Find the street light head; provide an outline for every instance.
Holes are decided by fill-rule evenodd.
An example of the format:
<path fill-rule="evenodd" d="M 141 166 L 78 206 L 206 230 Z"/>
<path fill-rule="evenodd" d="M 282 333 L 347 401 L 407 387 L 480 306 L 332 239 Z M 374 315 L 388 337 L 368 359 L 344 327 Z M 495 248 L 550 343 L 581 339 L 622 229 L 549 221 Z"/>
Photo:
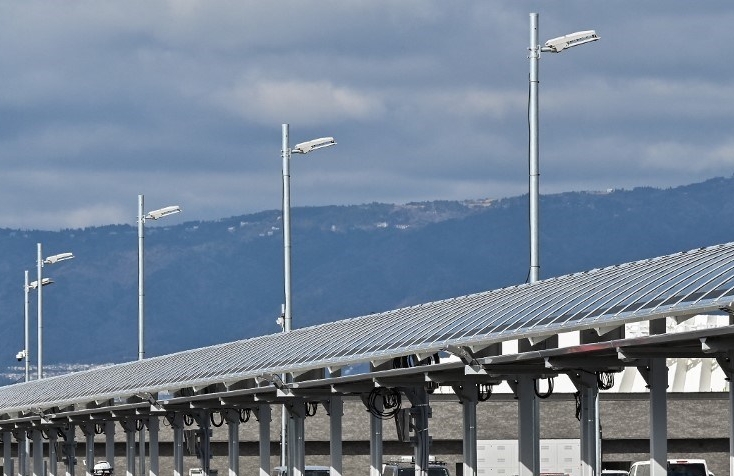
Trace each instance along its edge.
<path fill-rule="evenodd" d="M 156 220 L 163 217 L 173 214 L 181 212 L 181 207 L 177 206 L 170 206 L 149 212 L 145 217 L 147 219 L 151 219 Z"/>
<path fill-rule="evenodd" d="M 73 253 L 69 252 L 65 252 L 67 253 L 63 253 L 47 257 L 43 262 L 45 264 L 54 264 L 58 262 L 73 259 L 74 257 Z M 47 283 L 42 283 L 45 284 Z"/>
<path fill-rule="evenodd" d="M 42 278 L 42 285 L 45 286 L 53 283 L 54 281 L 50 278 Z M 29 282 L 28 289 L 36 289 L 38 286 L 38 281 L 34 281 L 30 283 Z"/>
<path fill-rule="evenodd" d="M 599 37 L 594 30 L 588 30 L 573 33 L 548 40 L 544 46 L 543 51 L 558 53 L 565 49 L 576 46 L 595 41 L 599 39 Z"/>
<path fill-rule="evenodd" d="M 305 154 L 311 151 L 335 145 L 336 143 L 333 137 L 323 137 L 306 142 L 300 143 L 295 146 L 291 152 L 295 153 Z"/>

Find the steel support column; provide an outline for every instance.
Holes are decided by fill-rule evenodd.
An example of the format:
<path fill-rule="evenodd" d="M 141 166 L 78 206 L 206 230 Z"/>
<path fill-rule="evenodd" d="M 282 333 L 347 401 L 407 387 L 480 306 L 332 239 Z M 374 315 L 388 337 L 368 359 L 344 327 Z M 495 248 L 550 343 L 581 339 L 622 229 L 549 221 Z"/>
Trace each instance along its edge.
<path fill-rule="evenodd" d="M 414 447 L 415 476 L 428 476 L 428 469 L 430 448 L 431 440 L 428 429 L 428 420 L 431 416 L 431 410 L 429 404 L 428 394 L 425 387 L 416 387 L 405 391 L 406 395 L 410 400 L 412 405 L 410 412 L 414 427 L 414 437 L 410 440 Z"/>
<path fill-rule="evenodd" d="M 211 454 L 211 449 L 210 440 L 211 436 L 210 415 L 210 411 L 202 411 L 194 416 L 200 429 L 197 432 L 199 439 L 199 446 L 197 452 L 198 457 L 205 476 L 208 476 L 210 472 Z"/>
<path fill-rule="evenodd" d="M 330 421 L 330 476 L 342 476 L 343 451 L 342 444 L 342 428 L 343 406 L 343 397 L 334 395 L 330 397 L 327 408 Z"/>
<path fill-rule="evenodd" d="M 3 476 L 14 476 L 14 472 L 12 456 L 12 432 L 4 430 L 2 434 L 3 444 Z M 19 446 L 20 449 L 20 443 Z"/>
<path fill-rule="evenodd" d="M 138 432 L 138 456 L 139 472 L 140 476 L 146 476 L 146 439 L 145 422 L 143 422 L 142 428 Z"/>
<path fill-rule="evenodd" d="M 27 435 L 25 429 L 20 429 L 15 432 L 18 449 L 18 472 L 19 476 L 26 476 L 28 473 L 28 454 Z"/>
<path fill-rule="evenodd" d="M 33 456 L 33 476 L 44 476 L 43 465 L 44 458 L 42 438 L 41 431 L 40 429 L 33 429 L 32 432 L 33 448 L 32 446 Z"/>
<path fill-rule="evenodd" d="M 126 419 L 121 421 L 121 425 L 126 435 L 126 476 L 135 476 L 136 472 L 136 441 L 135 437 L 136 429 L 136 420 L 132 419 Z"/>
<path fill-rule="evenodd" d="M 270 425 L 272 418 L 272 410 L 268 404 L 258 406 L 254 411 L 259 424 L 259 445 L 260 465 L 259 476 L 270 476 L 270 458 L 271 454 L 270 447 L 270 440 L 271 436 L 270 429 Z"/>
<path fill-rule="evenodd" d="M 518 476 L 538 476 L 540 472 L 540 466 L 539 409 L 538 400 L 535 391 L 535 379 L 530 376 L 520 376 L 517 381 L 516 392 L 518 400 L 518 460 L 519 464 L 518 471 Z"/>
<path fill-rule="evenodd" d="M 227 424 L 228 428 L 228 472 L 229 476 L 239 476 L 239 434 L 240 414 L 238 410 L 229 409 L 227 410 L 222 410 L 221 413 Z"/>
<path fill-rule="evenodd" d="M 174 412 L 173 414 L 165 416 L 173 430 L 173 458 L 174 476 L 183 476 L 183 426 L 184 428 L 183 415 L 179 412 Z"/>
<path fill-rule="evenodd" d="M 477 420 L 478 386 L 475 384 L 466 384 L 468 385 L 454 387 L 454 391 L 462 404 L 463 426 L 463 476 L 476 476 L 477 472 Z"/>
<path fill-rule="evenodd" d="M 383 427 L 382 420 L 377 416 L 370 413 L 370 471 L 369 476 L 381 476 L 383 453 L 383 442 L 382 437 Z M 382 411 L 382 404 L 380 401 L 376 401 L 374 406 L 379 406 L 375 410 Z"/>
<path fill-rule="evenodd" d="M 577 389 L 580 401 L 580 440 L 581 472 L 582 476 L 600 476 L 601 458 L 600 425 L 599 414 L 599 388 L 596 374 L 587 372 L 569 375 Z"/>
<path fill-rule="evenodd" d="M 68 427 L 63 429 L 62 431 L 64 439 L 64 452 L 66 460 L 66 476 L 75 476 L 76 458 L 76 430 L 75 426 L 70 424 Z"/>
<path fill-rule="evenodd" d="M 305 473 L 305 445 L 304 436 L 305 402 L 298 400 L 286 404 L 288 416 L 287 455 L 289 474 L 288 476 L 303 476 Z"/>
<path fill-rule="evenodd" d="M 110 465 L 114 468 L 115 462 L 115 421 L 107 421 L 104 426 L 105 438 L 105 451 L 106 459 Z"/>
<path fill-rule="evenodd" d="M 89 422 L 79 426 L 85 436 L 85 472 L 86 476 L 93 476 L 94 460 L 94 447 L 95 425 L 94 423 Z"/>
<path fill-rule="evenodd" d="M 55 476 L 58 474 L 57 453 L 57 438 L 58 436 L 56 428 L 49 428 L 49 438 L 48 442 L 49 450 L 49 476 Z"/>
<path fill-rule="evenodd" d="M 648 383 L 650 390 L 650 476 L 667 476 L 667 392 L 667 367 L 665 358 L 654 358 L 650 360 L 648 379 Z"/>
<path fill-rule="evenodd" d="M 668 370 L 665 358 L 651 358 L 646 378 L 650 393 L 650 476 L 667 476 L 667 391 L 668 381 L 667 374 Z M 662 318 L 649 321 L 649 332 L 652 336 L 666 333 L 666 318 Z"/>
<path fill-rule="evenodd" d="M 159 476 L 159 430 L 160 422 L 158 416 L 150 416 L 148 419 L 147 425 L 149 433 L 149 448 L 150 476 Z"/>

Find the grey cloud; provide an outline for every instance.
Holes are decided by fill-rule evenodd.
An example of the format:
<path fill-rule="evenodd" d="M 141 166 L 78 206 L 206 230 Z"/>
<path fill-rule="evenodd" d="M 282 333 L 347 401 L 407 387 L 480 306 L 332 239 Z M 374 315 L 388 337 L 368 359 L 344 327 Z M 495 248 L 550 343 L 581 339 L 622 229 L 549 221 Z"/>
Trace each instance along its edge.
<path fill-rule="evenodd" d="M 556 55 L 541 56 L 541 193 L 646 185 L 667 186 L 733 173 L 734 147 L 726 126 L 732 122 L 731 63 L 724 60 L 734 13 L 727 2 L 546 2 L 336 1 L 299 2 L 201 1 L 76 2 L 70 6 L 44 0 L 17 2 L 0 0 L 0 66 L 3 72 L 0 109 L 0 200 L 27 197 L 17 208 L 0 212 L 0 227 L 57 228 L 132 222 L 138 193 L 145 193 L 147 203 L 179 203 L 185 210 L 175 221 L 215 218 L 280 207 L 280 124 L 290 122 L 292 143 L 330 134 L 340 145 L 326 152 L 293 159 L 293 205 L 497 197 L 527 193 L 528 12 L 539 11 L 541 40 L 582 29 L 596 28 L 603 40 Z"/>

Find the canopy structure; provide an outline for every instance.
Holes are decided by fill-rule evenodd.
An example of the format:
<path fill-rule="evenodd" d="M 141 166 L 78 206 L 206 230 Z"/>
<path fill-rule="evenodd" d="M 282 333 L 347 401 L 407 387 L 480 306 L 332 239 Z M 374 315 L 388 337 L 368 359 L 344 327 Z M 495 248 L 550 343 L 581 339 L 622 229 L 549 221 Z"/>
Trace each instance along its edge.
<path fill-rule="evenodd" d="M 259 337 L 45 379 L 0 388 L 0 423 L 60 412 L 75 406 L 93 409 L 113 405 L 129 398 L 145 401 L 146 397 L 166 391 L 176 396 L 212 393 L 214 386 L 218 392 L 273 393 L 276 388 L 294 387 L 307 380 L 334 380 L 342 368 L 370 364 L 374 370 L 383 363 L 408 356 L 420 360 L 442 351 L 488 360 L 482 351 L 497 343 L 518 339 L 528 339 L 532 343 L 560 333 L 594 329 L 600 336 L 629 322 L 672 316 L 679 320 L 698 314 L 734 310 L 734 242 L 671 255 L 573 274 L 522 285 L 504 288 L 276 334 Z M 284 383 L 277 375 L 292 374 L 294 383 Z"/>

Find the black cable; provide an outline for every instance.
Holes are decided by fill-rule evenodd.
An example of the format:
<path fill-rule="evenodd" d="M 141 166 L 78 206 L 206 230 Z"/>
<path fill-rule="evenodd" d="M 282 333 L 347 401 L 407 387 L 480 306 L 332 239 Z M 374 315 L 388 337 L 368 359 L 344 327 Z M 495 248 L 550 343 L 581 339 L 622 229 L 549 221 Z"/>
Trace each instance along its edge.
<path fill-rule="evenodd" d="M 411 368 L 424 365 L 429 365 L 436 364 L 440 363 L 440 357 L 438 353 L 430 355 L 422 360 L 418 361 L 416 356 L 414 354 L 393 358 L 393 368 Z"/>
<path fill-rule="evenodd" d="M 95 434 L 99 435 L 104 433 L 104 426 L 101 424 L 95 424 Z"/>
<path fill-rule="evenodd" d="M 483 402 L 488 400 L 492 396 L 493 390 L 493 385 L 489 384 L 480 384 L 477 386 L 478 396 L 478 400 Z"/>
<path fill-rule="evenodd" d="M 600 390 L 607 390 L 611 389 L 614 385 L 614 374 L 611 372 L 598 372 L 597 375 L 597 383 Z"/>
<path fill-rule="evenodd" d="M 313 416 L 317 413 L 318 405 L 316 402 L 307 402 L 305 408 L 305 413 L 307 417 L 309 417 Z"/>
<path fill-rule="evenodd" d="M 210 420 L 211 424 L 215 427 L 220 427 L 223 425 L 224 421 L 224 417 L 221 413 L 221 412 L 216 412 L 217 413 L 219 413 L 220 417 L 220 420 L 218 424 L 215 422 L 214 418 L 214 414 L 215 412 L 212 412 L 211 414 L 210 412 Z"/>
<path fill-rule="evenodd" d="M 538 398 L 545 399 L 551 396 L 553 392 L 554 388 L 554 377 L 550 377 L 546 379 L 548 382 L 548 390 L 543 395 L 539 391 L 538 379 L 534 379 L 534 389 L 535 393 Z"/>
<path fill-rule="evenodd" d="M 384 420 L 392 418 L 400 411 L 402 405 L 400 392 L 394 389 L 390 389 L 385 387 L 377 387 L 371 391 L 368 398 L 367 409 L 372 415 Z M 382 408 L 380 411 L 377 405 L 378 398 L 381 398 Z"/>
<path fill-rule="evenodd" d="M 183 419 L 185 426 L 189 426 L 193 425 L 194 421 L 194 417 L 192 415 L 186 414 L 183 417 Z"/>
<path fill-rule="evenodd" d="M 137 431 L 141 431 L 144 429 L 145 425 L 143 420 L 136 420 L 135 425 Z"/>
<path fill-rule="evenodd" d="M 574 393 L 575 403 L 575 416 L 578 421 L 581 421 L 581 395 L 578 391 Z"/>
<path fill-rule="evenodd" d="M 239 410 L 239 418 L 240 422 L 244 423 L 248 421 L 249 421 L 251 414 L 251 410 L 248 408 L 244 408 Z M 245 415 L 243 418 L 243 414 Z"/>

